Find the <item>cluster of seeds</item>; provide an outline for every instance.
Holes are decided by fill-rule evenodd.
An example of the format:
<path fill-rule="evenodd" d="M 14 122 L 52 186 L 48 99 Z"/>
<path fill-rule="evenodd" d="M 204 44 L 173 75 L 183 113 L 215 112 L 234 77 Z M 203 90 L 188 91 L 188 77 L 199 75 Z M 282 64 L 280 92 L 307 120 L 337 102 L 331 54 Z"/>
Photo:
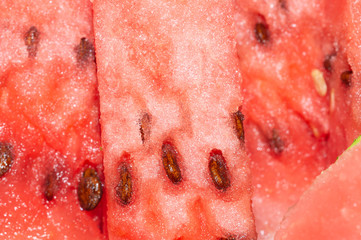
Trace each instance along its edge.
<path fill-rule="evenodd" d="M 77 190 L 80 206 L 85 210 L 93 210 L 99 203 L 103 194 L 102 183 L 95 169 L 91 168 L 86 168 L 82 173 Z M 209 155 L 208 164 L 209 175 L 216 189 L 222 192 L 226 191 L 231 185 L 231 181 L 226 162 L 221 150 L 217 149 L 212 149 Z M 168 140 L 163 142 L 161 149 L 161 161 L 166 175 L 171 182 L 176 185 L 180 184 L 183 180 L 180 162 L 182 161 L 180 153 L 171 141 Z M 128 155 L 121 158 L 123 159 L 119 167 L 119 181 L 116 187 L 116 196 L 120 204 L 125 206 L 131 204 L 134 190 L 131 167 L 127 159 Z M 94 45 L 86 38 L 81 38 L 79 43 L 75 48 L 76 60 L 81 65 L 95 60 Z M 10 170 L 14 160 L 13 147 L 8 143 L 0 142 L 0 178 Z M 24 40 L 28 53 L 28 57 L 32 58 L 36 57 L 40 40 L 40 34 L 37 28 L 33 26 L 25 33 Z M 45 178 L 44 183 L 44 197 L 49 201 L 53 200 L 55 195 L 59 189 L 59 180 L 55 172 L 51 171 Z M 255 38 L 261 45 L 265 45 L 271 41 L 271 35 L 267 23 L 261 21 L 254 24 L 254 34 Z M 140 136 L 143 143 L 149 140 L 151 132 L 151 115 L 144 112 L 139 121 L 139 126 Z M 271 136 L 268 138 L 270 146 L 274 153 L 278 155 L 284 151 L 285 144 L 276 129 L 272 129 Z M 232 114 L 234 122 L 235 133 L 240 142 L 244 143 L 245 139 L 244 128 L 243 124 L 244 116 L 239 110 Z M 316 90 L 321 96 L 325 96 L 327 92 L 327 86 L 321 71 L 315 70 L 311 74 L 315 81 Z M 349 88 L 352 84 L 352 70 L 347 70 L 341 73 L 340 78 L 343 85 Z M 335 55 L 330 55 L 325 58 L 323 65 L 324 69 L 328 72 L 332 72 L 332 60 Z M 219 240 L 228 240 L 239 239 L 233 236 L 219 238 Z M 285 0 L 280 0 L 281 7 L 285 8 L 286 4 Z"/>
<path fill-rule="evenodd" d="M 95 169 L 91 168 L 87 168 L 83 172 L 80 179 L 78 187 L 78 197 L 80 206 L 85 210 L 92 210 L 97 206 L 101 199 L 103 191 L 102 188 L 102 184 Z M 55 170 L 50 170 L 45 176 L 43 184 L 43 196 L 48 201 L 52 201 L 59 190 L 60 180 Z M 87 38 L 81 38 L 79 43 L 75 48 L 75 54 L 78 63 L 82 65 L 94 59 L 94 46 Z M 11 144 L 4 142 L 0 142 L 0 177 L 6 174 L 10 169 L 15 159 L 13 151 L 13 147 Z M 40 40 L 40 32 L 35 26 L 31 26 L 24 35 L 24 43 L 28 52 L 28 58 L 35 58 L 38 51 Z"/>
<path fill-rule="evenodd" d="M 102 184 L 100 180 L 96 171 L 92 168 L 86 168 L 81 177 L 78 187 L 78 197 L 80 205 L 84 210 L 92 210 L 97 206 L 101 199 L 103 191 L 102 190 Z M 9 143 L 0 142 L 0 177 L 4 176 L 10 169 L 14 161 L 14 157 L 13 148 Z M 59 180 L 56 171 L 52 170 L 45 177 L 44 182 L 43 193 L 46 200 L 49 201 L 53 200 L 55 195 L 59 189 Z"/>
<path fill-rule="evenodd" d="M 352 76 L 353 72 L 352 70 L 344 70 L 340 75 L 340 79 L 342 84 L 347 87 L 350 87 L 351 85 Z M 326 56 L 325 61 L 324 59 L 323 65 L 324 69 L 328 72 L 332 72 L 333 68 L 332 69 L 332 64 L 333 60 L 336 56 L 335 52 L 334 54 Z M 350 69 L 350 67 L 348 68 Z"/>
<path fill-rule="evenodd" d="M 171 182 L 176 185 L 180 184 L 182 181 L 182 172 L 179 163 L 181 160 L 181 156 L 179 152 L 171 141 L 167 140 L 163 142 L 161 149 L 161 161 L 166 175 Z M 226 191 L 231 185 L 229 174 L 226 162 L 221 150 L 213 149 L 210 153 L 208 167 L 210 177 L 216 188 L 221 191 Z M 121 205 L 125 206 L 131 203 L 131 199 L 133 195 L 133 184 L 132 175 L 130 170 L 129 159 L 130 157 L 128 153 L 123 156 L 119 167 L 119 181 L 115 190 L 116 197 Z M 140 136 L 143 143 L 150 137 L 151 120 L 149 113 L 144 113 L 140 118 L 139 125 Z M 243 125 L 244 117 L 241 111 L 239 110 L 232 114 L 234 121 L 235 134 L 242 144 L 244 143 L 244 130 Z M 279 137 L 274 140 L 276 148 L 281 148 Z"/>
<path fill-rule="evenodd" d="M 78 186 L 78 197 L 80 205 L 84 210 L 93 210 L 98 204 L 102 196 L 102 184 L 95 170 L 91 168 L 86 168 L 83 173 Z M 77 62 L 82 65 L 94 59 L 94 46 L 87 38 L 81 38 L 79 44 L 75 47 L 75 51 Z M 28 58 L 36 58 L 40 40 L 40 33 L 36 27 L 32 26 L 24 35 L 24 40 L 28 53 Z M 43 191 L 45 199 L 49 201 L 53 200 L 55 195 L 59 189 L 59 180 L 55 171 L 51 171 L 45 176 L 44 183 L 44 187 Z M 6 173 L 10 168 L 14 159 L 12 151 L 12 146 L 4 143 L 0 143 L 0 177 Z"/>

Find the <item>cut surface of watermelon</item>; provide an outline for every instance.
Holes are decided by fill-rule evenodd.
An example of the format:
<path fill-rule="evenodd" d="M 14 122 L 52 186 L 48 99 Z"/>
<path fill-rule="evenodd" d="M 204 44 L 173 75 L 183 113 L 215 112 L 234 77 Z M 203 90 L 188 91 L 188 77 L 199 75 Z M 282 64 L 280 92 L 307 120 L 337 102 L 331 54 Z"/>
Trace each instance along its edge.
<path fill-rule="evenodd" d="M 101 195 L 102 163 L 100 148 L 99 114 L 98 110 L 97 83 L 95 71 L 91 4 L 87 1 L 6 0 L 0 2 L 0 158 L 1 163 L 0 180 L 0 239 L 104 239 Z M 86 171 L 91 171 L 94 175 L 85 175 Z M 84 211 L 97 207 L 94 211 Z M 86 194 L 83 190 L 90 190 Z"/>
<path fill-rule="evenodd" d="M 342 240 L 359 239 L 361 236 L 360 224 L 361 220 L 361 200 L 360 187 L 361 177 L 360 172 L 361 150 L 361 144 L 358 143 L 343 153 L 338 160 L 319 176 L 316 179 L 309 189 L 303 195 L 298 203 L 287 213 L 279 231 L 277 233 L 275 239 L 280 240 L 293 239 L 291 240 L 304 239 L 317 239 L 321 240 L 338 239 Z"/>
<path fill-rule="evenodd" d="M 272 239 L 287 209 L 295 203 L 319 173 L 336 160 L 337 156 L 361 133 L 360 60 L 361 2 L 349 0 L 336 0 L 331 3 L 321 0 L 216 1 L 95 0 L 94 9 L 89 1 L 5 0 L 0 3 L 0 193 L 0 239 L 38 238 L 45 239 L 106 239 L 109 226 L 109 239 L 256 239 L 254 221 L 258 231 L 258 239 Z M 321 174 L 284 220 L 275 239 L 359 239 L 359 197 L 357 193 L 357 164 L 360 144 L 345 153 L 330 169 Z M 105 154 L 105 177 L 103 171 L 100 138 L 96 67 L 100 78 L 102 141 Z M 92 21 L 96 29 L 97 62 L 96 66 Z M 254 220 L 250 200 L 252 189 L 250 178 L 251 173 L 254 192 L 253 198 Z M 108 189 L 102 188 L 104 178 Z M 107 208 L 107 219 L 102 213 Z"/>
<path fill-rule="evenodd" d="M 332 5 L 324 1 L 275 1 L 238 1 L 237 8 L 236 23 L 239 61 L 243 78 L 244 99 L 245 131 L 246 150 L 250 153 L 254 191 L 253 203 L 259 239 L 272 239 L 287 209 L 295 203 L 303 192 L 312 182 L 315 177 L 332 162 L 346 147 L 346 136 L 341 126 L 347 122 L 348 107 L 347 102 L 347 92 L 340 82 L 340 75 L 347 65 L 345 54 L 346 43 L 341 38 L 345 33 L 342 29 L 343 12 L 345 1 L 334 1 Z"/>
<path fill-rule="evenodd" d="M 361 84 L 359 80 L 361 75 L 361 65 L 360 58 L 361 54 L 360 45 L 361 44 L 360 37 L 361 7 L 361 3 L 357 1 L 353 1 L 349 0 L 347 5 L 346 16 L 345 20 L 347 28 L 347 35 L 348 43 L 347 54 L 350 65 L 346 70 L 350 74 L 344 76 L 348 76 L 349 86 L 348 90 L 350 93 L 348 100 L 350 102 L 351 108 L 347 124 L 345 124 L 345 130 L 347 134 L 347 143 L 349 144 L 360 134 L 361 130 L 361 122 L 360 118 L 361 114 Z"/>
<path fill-rule="evenodd" d="M 242 103 L 241 80 L 238 68 L 233 17 L 234 1 L 145 1 L 95 0 L 94 5 L 97 57 L 99 84 L 105 180 L 107 188 L 108 228 L 110 239 L 256 239 L 250 201 L 251 189 L 249 174 L 249 160 L 242 147 L 243 116 L 239 109 Z"/>

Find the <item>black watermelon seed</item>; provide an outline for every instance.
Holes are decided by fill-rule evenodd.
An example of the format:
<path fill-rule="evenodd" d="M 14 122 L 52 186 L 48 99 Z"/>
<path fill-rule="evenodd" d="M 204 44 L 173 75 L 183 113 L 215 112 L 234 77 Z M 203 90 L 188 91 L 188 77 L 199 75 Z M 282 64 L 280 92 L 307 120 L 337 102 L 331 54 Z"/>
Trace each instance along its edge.
<path fill-rule="evenodd" d="M 224 191 L 228 188 L 230 187 L 230 180 L 228 176 L 228 171 L 225 160 L 221 151 L 217 149 L 213 149 L 210 154 L 209 162 L 209 166 L 210 175 L 215 186 L 218 190 Z"/>
<path fill-rule="evenodd" d="M 12 165 L 14 160 L 14 155 L 12 151 L 12 145 L 8 144 L 9 143 L 0 142 L 0 177 L 1 177 L 7 172 L 8 172 Z"/>
<path fill-rule="evenodd" d="M 331 58 L 329 57 L 330 56 L 326 57 L 323 63 L 323 65 L 324 69 L 328 71 L 329 72 L 333 71 L 332 70 Z"/>
<path fill-rule="evenodd" d="M 284 149 L 284 143 L 280 136 L 279 135 L 278 131 L 275 129 L 272 130 L 272 135 L 269 141 L 270 146 L 274 153 L 278 155 L 282 153 Z"/>
<path fill-rule="evenodd" d="M 163 166 L 169 179 L 170 179 L 173 184 L 177 184 L 181 182 L 182 178 L 181 173 L 181 171 L 178 164 L 178 152 L 172 144 L 168 142 L 164 142 L 162 146 L 162 160 Z"/>
<path fill-rule="evenodd" d="M 340 78 L 342 82 L 345 86 L 350 87 L 352 83 L 352 74 L 353 74 L 352 70 L 348 70 L 343 72 L 342 72 L 340 76 Z"/>
<path fill-rule="evenodd" d="M 267 25 L 261 22 L 259 22 L 255 24 L 254 33 L 255 31 L 255 36 L 258 42 L 262 44 L 266 44 L 270 39 L 270 35 L 269 30 Z"/>
<path fill-rule="evenodd" d="M 129 167 L 126 163 L 122 163 L 120 166 L 119 171 L 120 179 L 118 184 L 116 187 L 116 195 L 122 205 L 128 205 L 131 201 L 131 200 L 133 193 L 133 188 L 132 177 L 130 172 Z"/>
<path fill-rule="evenodd" d="M 281 8 L 286 9 L 287 9 L 287 1 L 285 0 L 279 0 L 279 5 L 280 3 Z"/>
<path fill-rule="evenodd" d="M 76 54 L 77 62 L 82 65 L 87 63 L 91 61 L 94 61 L 95 57 L 94 52 L 94 47 L 92 43 L 86 38 L 81 38 L 79 45 L 76 46 L 75 49 Z"/>
<path fill-rule="evenodd" d="M 24 40 L 25 42 L 26 48 L 27 46 L 28 56 L 30 58 L 35 58 L 37 53 L 39 41 L 39 36 L 40 34 L 36 27 L 32 26 L 25 34 Z"/>
<path fill-rule="evenodd" d="M 243 143 L 245 139 L 244 132 L 244 127 L 243 123 L 244 119 L 244 115 L 239 110 L 233 114 L 234 119 L 235 123 L 235 127 L 237 136 L 239 140 Z"/>
<path fill-rule="evenodd" d="M 150 137 L 151 125 L 151 118 L 149 114 L 148 113 L 144 113 L 141 117 L 139 122 L 141 139 L 144 144 Z"/>
<path fill-rule="evenodd" d="M 91 210 L 93 209 L 97 206 L 101 199 L 102 195 L 102 184 L 99 178 L 97 173 L 94 169 L 90 168 L 86 168 L 88 169 L 85 169 L 80 180 L 78 187 L 78 198 L 81 208 L 85 210 Z"/>
<path fill-rule="evenodd" d="M 44 195 L 47 200 L 50 201 L 54 198 L 55 193 L 57 192 L 58 186 L 58 182 L 56 173 L 53 171 L 52 171 L 46 175 L 44 183 L 44 187 L 45 187 L 44 191 Z"/>

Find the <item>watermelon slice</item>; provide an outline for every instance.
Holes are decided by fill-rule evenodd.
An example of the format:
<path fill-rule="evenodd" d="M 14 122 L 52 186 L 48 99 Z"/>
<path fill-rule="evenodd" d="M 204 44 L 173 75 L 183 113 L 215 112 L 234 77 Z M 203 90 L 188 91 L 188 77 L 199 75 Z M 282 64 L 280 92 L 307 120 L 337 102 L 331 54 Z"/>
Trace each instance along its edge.
<path fill-rule="evenodd" d="M 337 239 L 341 240 L 360 239 L 361 235 L 360 225 L 361 219 L 361 195 L 359 190 L 361 179 L 360 171 L 361 151 L 361 144 L 357 143 L 340 156 L 337 162 L 319 176 L 312 185 L 303 195 L 298 203 L 287 214 L 275 239 L 290 239 L 294 240 L 301 239 Z"/>
<path fill-rule="evenodd" d="M 239 108 L 242 104 L 241 80 L 238 68 L 233 20 L 234 12 L 234 1 L 197 0 L 189 2 L 185 1 L 117 0 L 95 0 L 94 5 L 94 16 L 99 84 L 105 180 L 107 189 L 108 229 L 110 239 L 256 239 L 250 201 L 251 191 L 249 172 L 249 160 L 243 149 L 243 116 Z"/>
<path fill-rule="evenodd" d="M 103 239 L 104 221 L 102 211 L 102 157 L 100 149 L 100 140 L 97 86 L 95 71 L 91 4 L 86 0 L 73 1 L 55 0 L 51 1 L 43 0 L 30 1 L 24 0 L 5 0 L 0 3 L 0 158 L 0 239 Z"/>
<path fill-rule="evenodd" d="M 245 117 L 245 130 L 246 150 L 250 153 L 254 191 L 253 203 L 259 239 L 273 239 L 274 234 L 288 208 L 296 203 L 302 193 L 311 183 L 316 176 L 331 163 L 335 161 L 337 156 L 346 148 L 345 134 L 340 126 L 347 123 L 347 92 L 340 80 L 340 74 L 348 66 L 344 48 L 346 44 L 341 37 L 345 34 L 342 24 L 345 1 L 333 1 L 331 5 L 326 1 L 299 1 L 295 0 L 281 1 L 277 0 L 265 1 L 238 1 L 236 20 L 239 62 L 244 79 L 243 86 L 245 99 L 243 109 Z"/>
<path fill-rule="evenodd" d="M 346 20 L 348 43 L 347 54 L 350 65 L 346 70 L 345 68 L 344 78 L 349 80 L 349 85 L 348 90 L 349 96 L 347 100 L 350 101 L 351 109 L 350 114 L 349 112 L 348 117 L 347 126 L 345 123 L 345 130 L 347 134 L 347 141 L 349 145 L 361 132 L 361 122 L 360 118 L 361 114 L 361 83 L 356 79 L 360 79 L 361 73 L 361 66 L 360 59 L 361 53 L 360 46 L 361 42 L 360 37 L 361 7 L 361 3 L 357 1 L 348 1 L 347 8 Z"/>

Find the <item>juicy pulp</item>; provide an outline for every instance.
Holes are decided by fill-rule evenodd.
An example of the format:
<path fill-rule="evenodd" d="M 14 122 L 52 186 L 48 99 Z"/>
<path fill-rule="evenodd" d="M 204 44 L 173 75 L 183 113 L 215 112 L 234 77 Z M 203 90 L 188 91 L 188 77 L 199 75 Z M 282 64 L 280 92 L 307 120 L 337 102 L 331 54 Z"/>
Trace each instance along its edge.
<path fill-rule="evenodd" d="M 359 143 L 343 153 L 337 161 L 319 176 L 316 179 L 311 186 L 302 196 L 299 202 L 287 213 L 275 238 L 277 240 L 317 239 L 321 240 L 332 239 L 338 239 L 342 240 L 357 239 L 361 236 L 360 228 L 361 216 L 359 213 L 361 210 L 361 195 L 359 189 L 359 184 L 361 181 L 360 169 L 361 151 L 361 144 Z"/>
<path fill-rule="evenodd" d="M 48 1 L 4 0 L 0 5 L 0 144 L 10 144 L 14 159 L 11 167 L 0 179 L 0 192 L 2 193 L 0 203 L 0 235 L 2 239 L 36 238 L 59 239 L 103 239 L 103 216 L 101 207 L 91 212 L 85 212 L 80 207 L 77 194 L 77 187 L 83 168 L 90 166 L 96 168 L 101 178 L 102 164 L 102 156 L 100 150 L 100 139 L 98 119 L 97 84 L 94 59 L 80 58 L 77 49 L 83 37 L 93 40 L 91 4 L 87 1 Z M 86 64 L 79 63 L 85 59 Z"/>
<path fill-rule="evenodd" d="M 248 165 L 249 161 L 237 137 L 232 114 L 238 110 L 242 103 L 241 80 L 238 68 L 233 26 L 233 10 L 234 6 L 232 1 L 161 1 L 156 3 L 148 0 L 136 1 L 100 0 L 94 2 L 97 59 L 101 110 L 102 136 L 108 205 L 108 227 L 110 239 L 213 239 L 234 236 L 240 238 L 255 239 L 254 221 L 250 203 L 251 189 Z M 208 162 L 214 152 L 219 153 L 223 154 L 229 173 L 231 184 L 225 191 L 217 190 L 210 176 Z M 125 183 L 124 165 L 129 165 L 133 191 L 132 200 L 126 205 L 117 199 L 120 177 Z M 177 177 L 179 172 L 174 164 L 175 175 L 168 172 L 170 168 L 164 168 L 176 155 L 182 178 Z M 148 130 L 148 137 L 144 139 L 140 129 L 141 125 Z M 150 115 L 148 123 L 143 125 L 142 120 L 145 113 Z M 164 161 L 164 151 L 170 151 L 170 159 Z"/>
<path fill-rule="evenodd" d="M 347 112 L 349 108 L 344 100 L 348 96 L 340 82 L 339 72 L 347 65 L 344 46 L 346 45 L 342 39 L 343 1 L 336 1 L 329 5 L 326 1 L 237 1 L 236 26 L 240 67 L 243 78 L 245 129 L 246 150 L 250 153 L 253 184 L 254 188 L 253 205 L 259 239 L 272 239 L 287 209 L 299 200 L 300 196 L 318 174 L 330 164 L 346 147 L 345 134 L 339 126 L 347 121 Z M 332 75 L 324 66 L 324 60 L 336 53 L 337 55 L 332 60 Z M 259 24 L 265 27 L 259 29 Z"/>

